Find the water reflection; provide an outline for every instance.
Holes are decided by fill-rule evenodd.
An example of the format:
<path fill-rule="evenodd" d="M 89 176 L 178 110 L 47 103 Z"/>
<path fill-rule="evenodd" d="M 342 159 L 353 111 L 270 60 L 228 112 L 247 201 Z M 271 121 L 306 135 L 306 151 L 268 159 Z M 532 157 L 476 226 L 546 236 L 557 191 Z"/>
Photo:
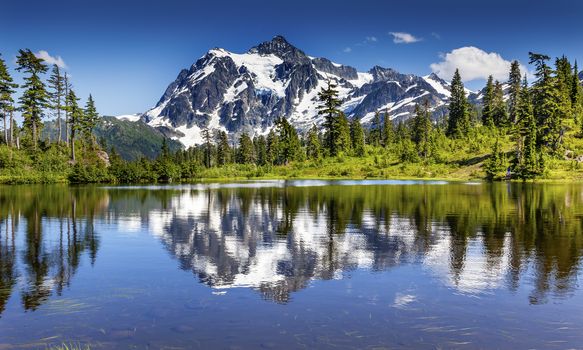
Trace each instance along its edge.
<path fill-rule="evenodd" d="M 18 294 L 24 310 L 34 310 L 55 294 L 59 295 L 70 285 L 82 261 L 92 264 L 99 258 L 101 236 L 94 228 L 96 224 L 117 225 L 117 233 L 146 232 L 155 236 L 183 270 L 191 271 L 200 282 L 220 291 L 230 288 L 253 288 L 264 298 L 278 303 L 288 303 L 296 292 L 308 287 L 311 281 L 345 278 L 352 270 L 384 271 L 401 266 L 420 266 L 446 286 L 462 294 L 490 293 L 502 288 L 515 292 L 520 286 L 528 286 L 530 304 L 546 303 L 551 299 L 568 298 L 577 288 L 577 279 L 583 251 L 583 192 L 579 186 L 531 185 L 398 184 L 388 185 L 339 185 L 310 187 L 308 182 L 299 186 L 267 186 L 263 183 L 259 186 L 195 186 L 164 188 L 110 188 L 49 186 L 41 187 L 2 187 L 0 195 L 0 315 L 13 294 Z M 394 301 L 397 308 L 412 302 L 415 296 L 403 294 Z"/>

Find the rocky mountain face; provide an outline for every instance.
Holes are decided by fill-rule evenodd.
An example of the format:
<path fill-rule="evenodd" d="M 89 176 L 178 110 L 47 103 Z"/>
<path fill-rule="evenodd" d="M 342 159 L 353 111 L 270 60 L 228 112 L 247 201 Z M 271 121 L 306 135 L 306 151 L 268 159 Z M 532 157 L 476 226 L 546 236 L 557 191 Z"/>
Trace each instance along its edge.
<path fill-rule="evenodd" d="M 324 119 L 317 114 L 317 94 L 331 79 L 338 85 L 339 95 L 343 102 L 342 108 L 348 116 L 360 119 L 366 126 L 377 112 L 386 113 L 394 120 L 406 119 L 412 116 L 416 104 L 428 100 L 434 119 L 446 114 L 446 104 L 450 94 L 448 83 L 434 74 L 423 77 L 400 73 L 390 68 L 374 67 L 369 72 L 358 72 L 355 68 L 335 63 L 325 58 L 310 57 L 280 36 L 276 36 L 272 40 L 259 44 L 241 55 L 218 48 L 209 51 L 189 68 L 181 71 L 175 81 L 170 84 L 156 106 L 140 116 L 140 120 L 179 141 L 187 147 L 202 143 L 201 131 L 206 128 L 213 130 L 226 130 L 233 139 L 244 131 L 252 135 L 267 134 L 278 117 L 286 117 L 299 131 L 304 131 L 314 124 L 320 125 Z"/>

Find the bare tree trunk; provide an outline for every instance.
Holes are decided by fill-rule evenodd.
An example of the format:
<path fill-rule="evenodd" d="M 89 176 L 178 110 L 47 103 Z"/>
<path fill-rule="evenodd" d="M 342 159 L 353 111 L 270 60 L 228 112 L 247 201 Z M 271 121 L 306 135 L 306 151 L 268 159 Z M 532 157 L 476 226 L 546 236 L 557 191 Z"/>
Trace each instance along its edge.
<path fill-rule="evenodd" d="M 13 114 L 13 110 L 11 107 L 10 116 L 10 144 L 13 148 L 14 144 L 14 130 L 13 132 L 14 126 Z"/>
<path fill-rule="evenodd" d="M 67 73 L 65 72 L 64 78 L 65 92 L 65 142 L 68 146 L 69 140 L 69 120 L 68 116 L 69 116 L 68 96 L 69 86 Z"/>
<path fill-rule="evenodd" d="M 33 136 L 32 134 L 34 150 L 38 149 L 37 148 L 37 128 L 36 121 L 33 120 L 32 123 L 32 128 Z"/>
<path fill-rule="evenodd" d="M 70 142 L 71 150 L 71 157 L 73 164 L 75 161 L 75 142 L 74 144 L 75 136 L 74 130 L 72 127 L 71 132 Z"/>
<path fill-rule="evenodd" d="M 58 130 L 58 136 L 57 140 L 58 144 L 60 144 L 62 140 L 62 123 L 61 119 L 60 106 L 58 106 L 57 109 Z M 60 105 L 60 100 L 58 104 Z"/>
<path fill-rule="evenodd" d="M 4 140 L 7 145 L 9 144 L 8 137 L 7 120 L 7 116 L 5 113 L 3 117 L 4 135 Z"/>

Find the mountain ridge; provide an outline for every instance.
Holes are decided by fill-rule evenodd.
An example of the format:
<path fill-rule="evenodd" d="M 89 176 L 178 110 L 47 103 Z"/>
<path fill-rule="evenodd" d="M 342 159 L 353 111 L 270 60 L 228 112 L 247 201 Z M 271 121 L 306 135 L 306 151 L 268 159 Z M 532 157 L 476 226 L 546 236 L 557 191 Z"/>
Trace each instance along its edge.
<path fill-rule="evenodd" d="M 302 133 L 314 124 L 319 125 L 324 121 L 317 113 L 317 94 L 331 79 L 336 82 L 342 103 L 341 109 L 351 118 L 359 118 L 364 125 L 370 123 L 376 112 L 388 112 L 392 120 L 403 120 L 411 117 L 416 104 L 428 100 L 433 119 L 445 117 L 450 85 L 434 73 L 422 77 L 411 74 L 403 74 L 391 68 L 374 66 L 367 72 L 359 72 L 353 67 L 333 62 L 326 58 L 309 56 L 286 40 L 283 36 L 278 35 L 271 40 L 259 44 L 240 54 L 228 51 L 222 48 L 213 48 L 186 69 L 182 69 L 175 80 L 169 84 L 156 106 L 140 115 L 140 120 L 179 141 L 187 147 L 202 143 L 202 129 L 226 131 L 233 140 L 244 131 L 254 136 L 269 133 L 278 117 L 285 117 Z"/>

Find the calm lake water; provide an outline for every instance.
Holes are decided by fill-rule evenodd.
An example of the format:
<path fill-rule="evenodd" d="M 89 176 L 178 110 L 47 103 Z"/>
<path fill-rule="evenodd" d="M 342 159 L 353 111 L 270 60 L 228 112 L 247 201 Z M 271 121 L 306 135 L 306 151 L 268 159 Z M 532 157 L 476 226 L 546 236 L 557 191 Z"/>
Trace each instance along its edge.
<path fill-rule="evenodd" d="M 449 348 L 470 349 L 583 348 L 583 292 L 580 284 L 583 250 L 583 185 L 498 184 L 390 181 L 265 181 L 216 184 L 128 187 L 0 186 L 0 349 L 43 349 L 60 343 L 90 344 L 93 349 L 248 349 Z"/>

